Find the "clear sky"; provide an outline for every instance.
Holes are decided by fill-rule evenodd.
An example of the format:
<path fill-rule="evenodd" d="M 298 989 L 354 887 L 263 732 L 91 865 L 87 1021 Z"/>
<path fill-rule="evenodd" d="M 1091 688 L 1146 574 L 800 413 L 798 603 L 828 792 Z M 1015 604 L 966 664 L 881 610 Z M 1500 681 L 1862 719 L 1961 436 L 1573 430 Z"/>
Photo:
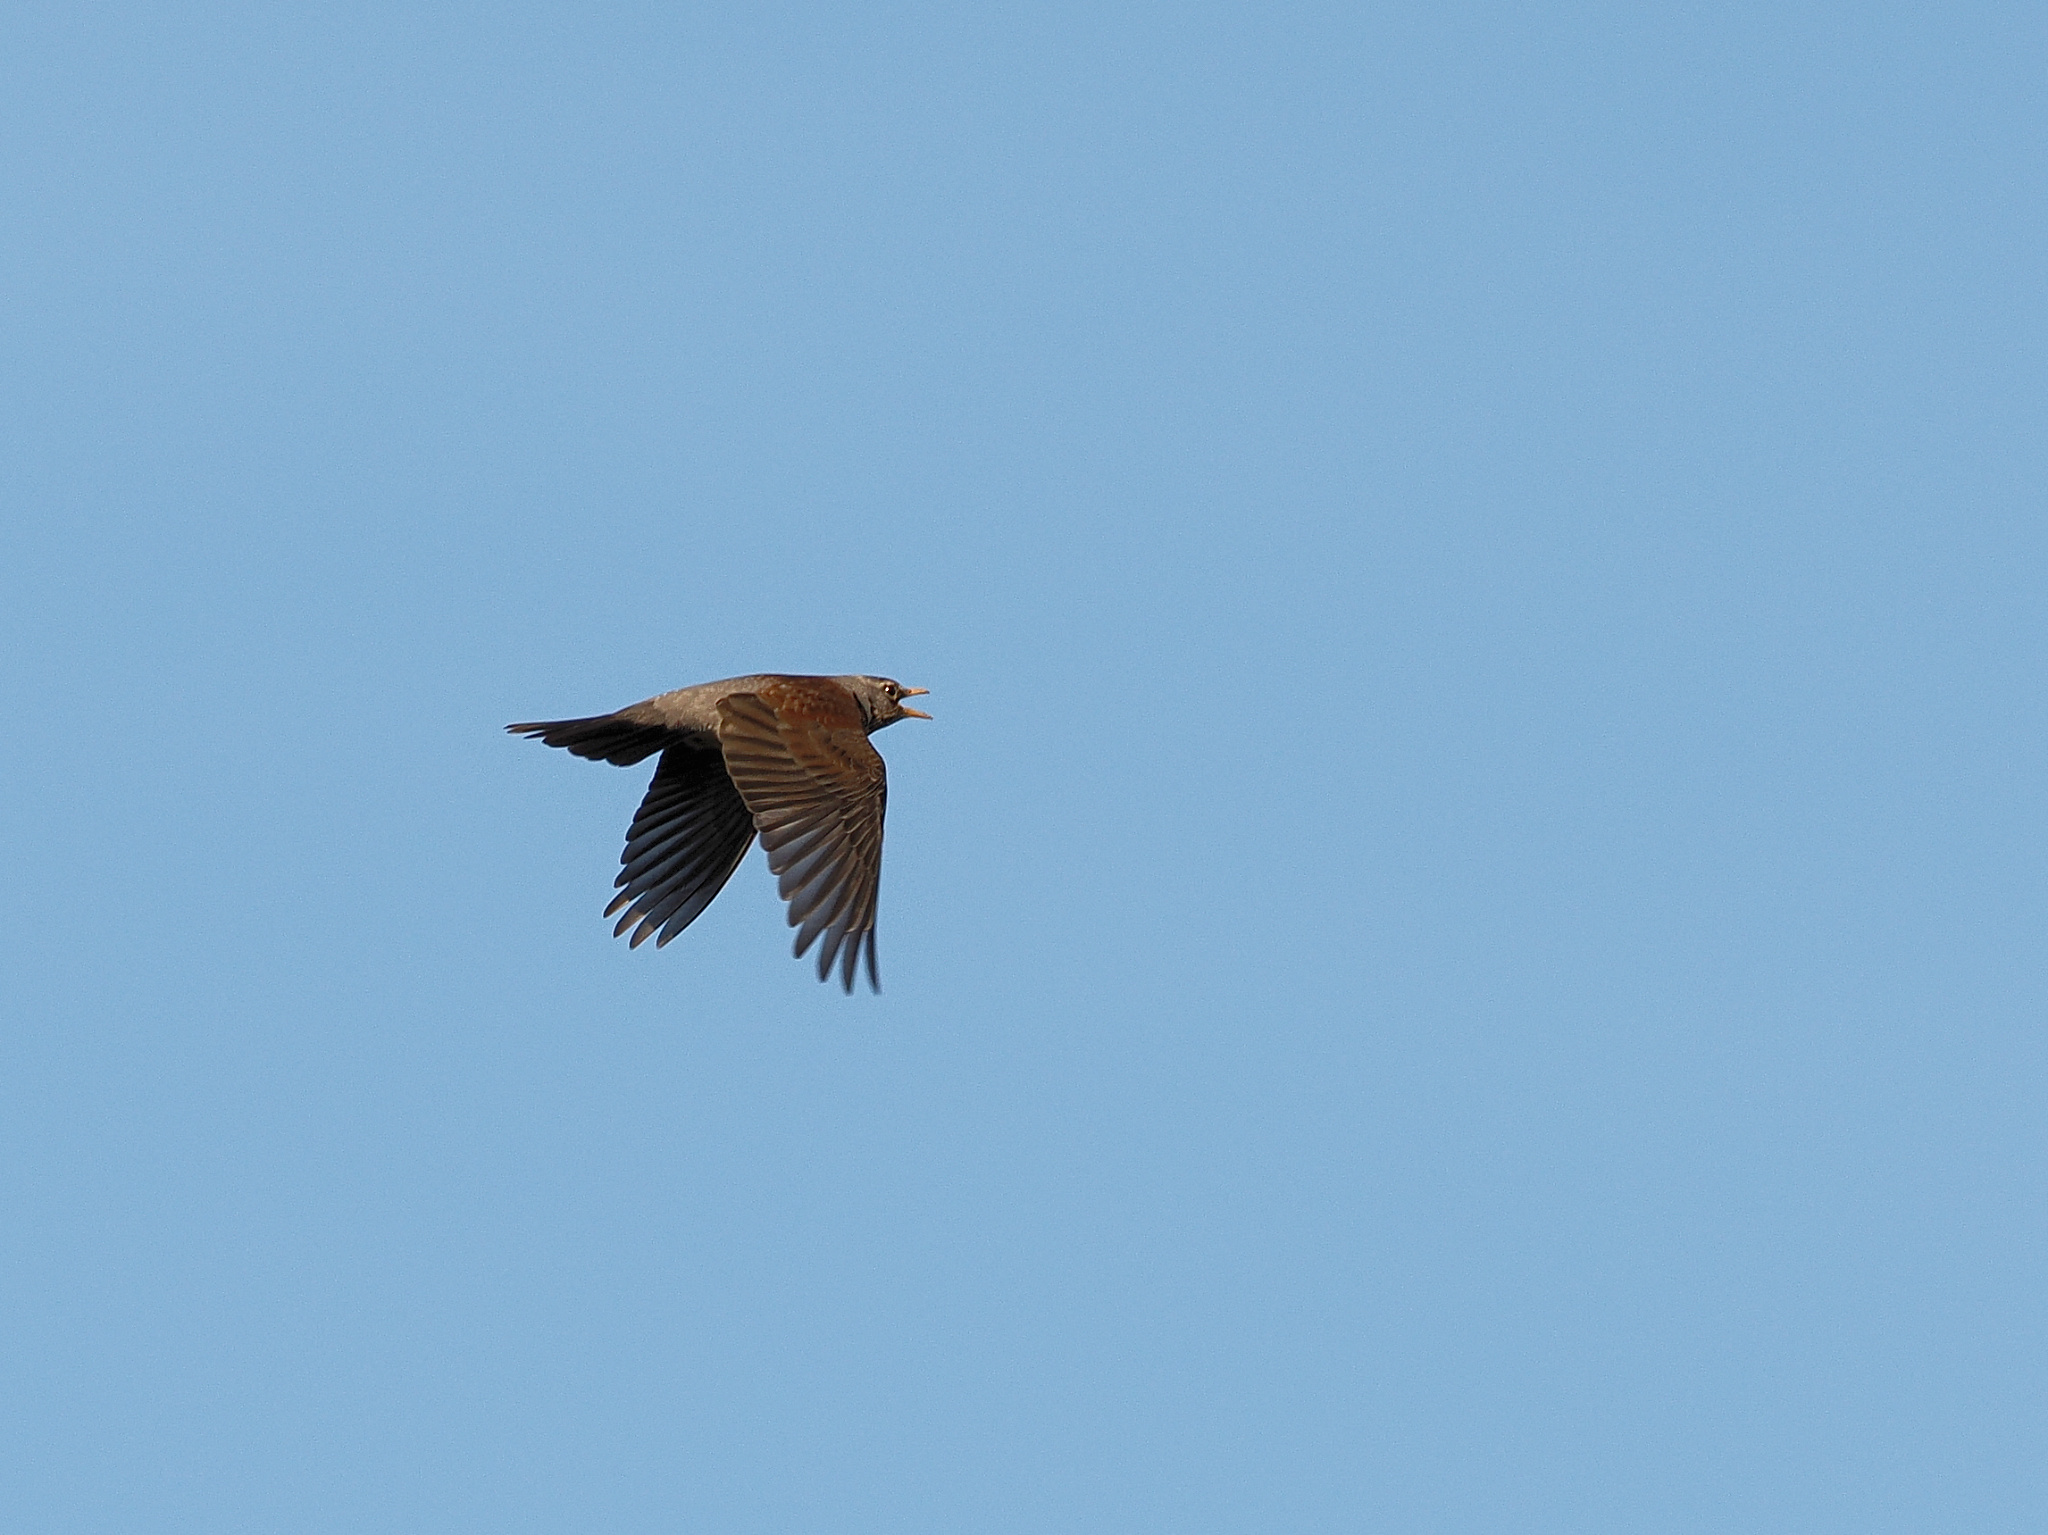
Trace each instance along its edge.
<path fill-rule="evenodd" d="M 2044 1041 L 2048 141 L 2040 6 L 307 6 L 21 4 L 0 25 L 0 945 L 0 1503 L 30 1531 L 2016 1532 L 2048 1521 L 2048 1046 Z M 755 670 L 881 672 L 930 689 L 933 714 L 877 737 L 892 776 L 877 996 L 822 987 L 797 963 L 759 852 L 679 942 L 630 953 L 599 916 L 645 778 L 506 737 L 505 722 L 606 711 L 669 687 Z"/>

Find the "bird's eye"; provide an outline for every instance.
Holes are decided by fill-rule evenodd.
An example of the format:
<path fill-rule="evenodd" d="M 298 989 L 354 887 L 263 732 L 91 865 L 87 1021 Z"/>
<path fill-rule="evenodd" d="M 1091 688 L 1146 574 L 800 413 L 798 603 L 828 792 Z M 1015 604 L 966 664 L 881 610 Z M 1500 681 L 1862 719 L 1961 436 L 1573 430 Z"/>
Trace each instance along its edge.
<path fill-rule="evenodd" d="M 892 683 L 885 686 L 885 690 L 889 697 L 893 699 L 897 697 L 899 691 L 896 685 Z"/>

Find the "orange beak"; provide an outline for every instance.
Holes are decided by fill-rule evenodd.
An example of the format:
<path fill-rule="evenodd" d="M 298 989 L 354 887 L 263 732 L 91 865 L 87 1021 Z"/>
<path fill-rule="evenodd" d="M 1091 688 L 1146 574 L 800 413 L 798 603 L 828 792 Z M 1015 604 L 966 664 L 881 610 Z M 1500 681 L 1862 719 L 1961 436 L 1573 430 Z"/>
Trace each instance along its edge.
<path fill-rule="evenodd" d="M 930 720 L 932 716 L 921 710 L 905 707 L 899 704 L 900 711 L 903 715 Z M 901 696 L 905 698 L 924 695 L 928 694 L 930 690 L 923 688 L 905 688 Z"/>

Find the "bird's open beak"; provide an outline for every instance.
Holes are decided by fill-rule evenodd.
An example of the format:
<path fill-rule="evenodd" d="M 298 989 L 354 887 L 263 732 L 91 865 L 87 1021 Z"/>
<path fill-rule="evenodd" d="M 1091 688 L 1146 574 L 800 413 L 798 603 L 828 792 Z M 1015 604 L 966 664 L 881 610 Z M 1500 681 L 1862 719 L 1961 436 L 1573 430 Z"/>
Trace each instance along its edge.
<path fill-rule="evenodd" d="M 899 704 L 899 710 L 903 715 L 930 720 L 932 716 L 921 710 L 906 707 Z M 930 690 L 923 688 L 905 688 L 901 696 L 905 698 L 924 695 L 928 694 Z"/>

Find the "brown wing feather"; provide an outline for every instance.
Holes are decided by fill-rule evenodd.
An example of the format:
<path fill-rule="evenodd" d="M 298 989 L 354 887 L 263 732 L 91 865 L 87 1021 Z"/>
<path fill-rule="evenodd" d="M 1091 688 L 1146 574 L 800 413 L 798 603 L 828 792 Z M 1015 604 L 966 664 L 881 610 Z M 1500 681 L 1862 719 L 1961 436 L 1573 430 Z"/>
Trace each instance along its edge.
<path fill-rule="evenodd" d="M 620 891 L 605 912 L 606 917 L 626 907 L 615 928 L 615 937 L 634 927 L 633 948 L 658 934 L 657 947 L 664 946 L 699 916 L 737 868 L 754 836 L 753 820 L 716 751 L 674 745 L 666 750 L 630 827 L 616 883 Z"/>
<path fill-rule="evenodd" d="M 820 938 L 818 977 L 826 980 L 837 962 L 843 987 L 850 992 L 861 952 L 866 952 L 870 985 L 880 990 L 873 948 L 886 796 L 886 770 L 869 741 L 860 709 L 845 689 L 827 679 L 779 679 L 751 693 L 732 695 L 718 702 L 725 767 L 752 817 L 797 933 L 793 952 L 800 958 Z"/>

